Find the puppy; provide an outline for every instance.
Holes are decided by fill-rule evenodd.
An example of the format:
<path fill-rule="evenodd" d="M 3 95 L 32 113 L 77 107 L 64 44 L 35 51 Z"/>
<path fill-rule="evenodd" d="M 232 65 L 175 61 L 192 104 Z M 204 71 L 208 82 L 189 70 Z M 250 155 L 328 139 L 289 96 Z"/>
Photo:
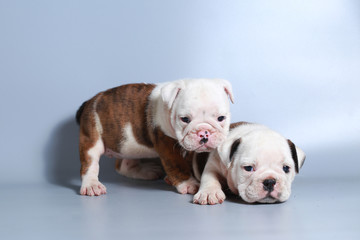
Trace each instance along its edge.
<path fill-rule="evenodd" d="M 222 189 L 221 183 L 228 186 L 233 193 L 240 196 L 245 201 L 251 203 L 256 202 L 265 203 L 284 202 L 289 198 L 291 191 L 291 185 L 294 178 L 303 164 L 305 159 L 305 153 L 290 141 L 279 134 L 262 125 L 242 122 L 240 123 L 232 124 L 230 132 L 224 143 L 220 145 L 218 149 L 208 154 L 197 154 L 194 163 L 194 169 L 199 169 L 197 165 L 199 161 L 208 159 L 201 177 L 201 183 L 200 188 L 193 199 L 193 203 L 204 204 L 214 204 L 221 203 L 225 200 L 225 195 Z M 195 171 L 195 176 L 200 177 L 199 171 Z"/>
<path fill-rule="evenodd" d="M 203 152 L 212 151 L 224 141 L 227 135 L 230 122 L 229 104 L 228 97 L 233 101 L 232 87 L 228 81 L 219 79 L 187 79 L 158 84 L 132 84 L 120 86 L 100 93 L 82 104 L 75 117 L 80 126 L 80 139 L 79 146 L 82 182 L 80 194 L 89 196 L 106 194 L 106 187 L 98 181 L 100 155 L 105 155 L 118 159 L 116 166 L 118 172 L 126 176 L 141 179 L 156 179 L 162 175 L 162 168 L 151 165 L 141 165 L 139 159 L 148 158 L 160 158 L 168 178 L 181 194 L 189 193 L 193 194 L 197 191 L 199 183 L 191 174 L 191 161 L 186 156 L 186 151 Z"/>

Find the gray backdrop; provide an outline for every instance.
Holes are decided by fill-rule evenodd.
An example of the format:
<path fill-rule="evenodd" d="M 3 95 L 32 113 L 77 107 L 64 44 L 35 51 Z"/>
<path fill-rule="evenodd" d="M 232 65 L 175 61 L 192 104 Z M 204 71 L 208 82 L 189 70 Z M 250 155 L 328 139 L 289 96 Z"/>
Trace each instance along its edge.
<path fill-rule="evenodd" d="M 234 85 L 235 103 L 232 107 L 232 121 L 252 121 L 267 125 L 291 139 L 307 153 L 307 159 L 300 177 L 347 178 L 360 176 L 360 143 L 360 1 L 325 0 L 321 1 L 96 1 L 0 1 L 0 51 L 1 157 L 0 180 L 1 184 L 51 182 L 67 184 L 73 179 L 79 180 L 79 163 L 77 149 L 78 128 L 74 120 L 74 114 L 82 102 L 100 91 L 122 84 L 140 82 L 154 83 L 189 77 L 226 78 Z M 111 176 L 113 161 L 102 161 L 101 165 Z"/>
<path fill-rule="evenodd" d="M 265 239 L 269 240 L 292 239 L 360 239 L 359 218 L 360 142 L 360 0 L 263 0 L 234 1 L 190 0 L 134 0 L 124 1 L 60 0 L 0 0 L 0 162 L 0 231 L 3 239 L 79 239 L 167 239 Z M 80 104 L 100 91 L 126 83 L 145 82 L 151 83 L 168 81 L 188 77 L 227 78 L 233 85 L 236 103 L 232 107 L 232 120 L 258 122 L 274 128 L 306 151 L 307 161 L 293 183 L 291 197 L 284 204 L 247 204 L 229 193 L 224 204 L 213 206 L 199 206 L 192 203 L 192 196 L 177 194 L 175 189 L 162 181 L 140 181 L 118 176 L 114 170 L 114 160 L 105 158 L 101 161 L 100 180 L 107 186 L 108 194 L 98 197 L 78 196 L 80 185 L 78 150 L 78 127 L 73 119 Z"/>

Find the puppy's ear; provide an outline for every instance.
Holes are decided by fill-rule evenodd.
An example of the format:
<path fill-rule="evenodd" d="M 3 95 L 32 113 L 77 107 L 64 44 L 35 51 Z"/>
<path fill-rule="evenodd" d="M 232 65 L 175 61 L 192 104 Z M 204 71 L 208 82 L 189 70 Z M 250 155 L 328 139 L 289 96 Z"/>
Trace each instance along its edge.
<path fill-rule="evenodd" d="M 232 159 L 233 155 L 234 155 L 238 148 L 241 142 L 241 138 L 240 138 L 236 140 L 235 140 L 231 146 L 230 151 L 229 160 L 231 163 Z"/>
<path fill-rule="evenodd" d="M 234 98 L 232 88 L 232 86 L 230 82 L 224 79 L 215 79 L 219 81 L 220 81 L 224 88 L 224 90 L 230 99 L 233 104 L 234 102 Z"/>
<path fill-rule="evenodd" d="M 223 144 L 218 147 L 218 153 L 220 158 L 223 163 L 227 164 L 231 162 L 234 155 L 238 149 L 239 146 L 241 142 L 241 138 L 237 139 L 230 139 L 226 140 Z"/>
<path fill-rule="evenodd" d="M 234 103 L 234 98 L 232 89 L 232 85 L 226 80 L 224 80 L 224 87 L 225 91 L 229 97 L 232 103 Z"/>
<path fill-rule="evenodd" d="M 292 141 L 288 139 L 287 141 L 290 148 L 290 151 L 295 164 L 295 169 L 296 173 L 299 173 L 299 170 L 303 165 L 305 161 L 306 156 L 303 150 L 297 147 Z"/>
<path fill-rule="evenodd" d="M 170 82 L 164 85 L 161 89 L 161 93 L 162 99 L 167 105 L 169 109 L 171 109 L 176 98 L 181 90 L 185 88 L 185 86 L 183 82 L 181 81 L 177 81 L 175 82 Z"/>

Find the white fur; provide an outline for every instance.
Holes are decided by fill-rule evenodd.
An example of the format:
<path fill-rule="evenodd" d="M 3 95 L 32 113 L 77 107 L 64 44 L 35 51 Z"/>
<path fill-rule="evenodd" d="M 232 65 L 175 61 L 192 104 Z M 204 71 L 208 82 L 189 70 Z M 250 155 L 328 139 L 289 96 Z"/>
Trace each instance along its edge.
<path fill-rule="evenodd" d="M 121 161 L 120 168 L 116 169 L 118 173 L 131 178 L 147 180 L 152 180 L 157 179 L 163 175 L 163 171 L 161 165 L 150 162 L 146 163 L 142 163 L 139 159 L 150 158 L 157 158 L 158 156 L 157 152 L 153 149 L 140 144 L 136 140 L 133 134 L 132 126 L 130 123 L 126 123 L 123 132 L 123 136 L 125 140 L 121 144 L 121 152 L 119 153 L 115 152 L 107 147 L 105 154 L 109 157 L 115 157 Z"/>
<path fill-rule="evenodd" d="M 129 158 L 133 159 L 146 158 L 153 158 L 158 157 L 158 155 L 155 150 L 147 147 L 138 143 L 134 137 L 131 123 L 127 123 L 124 128 L 123 131 L 123 135 L 125 140 L 121 144 L 121 150 L 120 154 L 121 158 Z"/>
<path fill-rule="evenodd" d="M 213 150 L 225 140 L 228 133 L 230 122 L 230 110 L 228 96 L 233 103 L 233 97 L 231 85 L 228 81 L 221 79 L 184 79 L 171 82 L 161 83 L 155 88 L 150 96 L 150 100 L 151 104 L 149 109 L 154 117 L 153 128 L 159 127 L 166 135 L 177 140 L 182 147 L 187 150 L 201 152 Z M 176 186 L 178 192 L 194 194 L 198 188 L 199 183 L 192 177 Z M 209 131 L 211 136 L 206 144 L 201 144 L 197 132 L 203 129 Z M 181 121 L 181 117 L 189 117 L 192 121 L 188 124 Z M 217 120 L 219 116 L 226 116 L 225 120 L 221 122 Z"/>
<path fill-rule="evenodd" d="M 94 114 L 95 120 L 95 124 L 97 132 L 98 132 L 101 136 L 103 132 L 103 130 L 100 119 L 96 111 Z"/>
<path fill-rule="evenodd" d="M 206 165 L 203 173 L 201 179 L 200 189 L 199 190 L 195 195 L 192 202 L 204 205 L 205 204 L 209 204 L 211 205 L 221 203 L 225 200 L 225 195 L 222 189 L 221 183 L 221 179 L 219 179 L 219 176 L 221 176 L 221 172 L 219 162 L 213 161 L 208 161 Z"/>
<path fill-rule="evenodd" d="M 103 130 L 102 126 L 101 121 L 98 114 L 97 114 L 96 110 L 98 99 L 104 94 L 102 93 L 101 93 L 97 95 L 94 102 L 93 101 L 92 109 L 94 114 L 95 126 L 98 133 L 100 136 L 103 132 Z"/>
<path fill-rule="evenodd" d="M 158 156 L 157 152 L 152 148 L 149 148 L 145 146 L 138 143 L 135 138 L 133 134 L 132 126 L 130 123 L 126 123 L 124 128 L 123 131 L 123 136 L 125 140 L 122 142 L 120 148 L 121 148 L 121 152 L 116 152 L 111 149 L 107 148 L 105 150 L 105 155 L 112 158 L 123 159 L 132 159 L 153 158 L 157 158 Z"/>
<path fill-rule="evenodd" d="M 233 101 L 233 97 L 230 82 L 220 79 L 184 79 L 176 81 L 160 84 L 155 88 L 150 97 L 153 103 L 151 107 L 154 117 L 154 127 L 160 127 L 163 132 L 167 135 L 178 140 L 180 145 L 187 150 L 201 152 L 206 151 L 210 151 L 214 149 L 225 140 L 228 130 L 230 122 L 230 113 L 228 97 Z M 203 129 L 211 133 L 209 140 L 206 144 L 201 144 L 196 133 Z M 181 117 L 187 117 L 192 120 L 189 124 L 181 121 Z M 217 120 L 219 116 L 226 116 L 225 120 L 221 122 Z"/>
<path fill-rule="evenodd" d="M 199 187 L 199 183 L 195 178 L 191 176 L 189 179 L 182 182 L 176 186 L 177 191 L 182 194 L 187 194 L 187 193 L 191 194 L 195 194 L 198 191 Z"/>
<path fill-rule="evenodd" d="M 221 190 L 220 181 L 225 180 L 231 191 L 239 196 L 244 200 L 248 202 L 258 202 L 269 203 L 286 201 L 289 197 L 291 192 L 291 184 L 295 176 L 295 166 L 287 140 L 282 136 L 264 126 L 256 124 L 245 124 L 232 129 L 224 143 L 215 151 L 211 153 L 201 178 L 201 183 L 199 191 L 194 197 L 194 203 L 207 204 L 221 203 L 222 197 L 216 201 L 209 197 L 216 192 L 218 195 Z M 267 179 L 275 179 L 276 183 L 273 191 L 269 194 L 263 187 L 263 182 Z M 241 142 L 231 161 L 229 158 L 231 147 L 234 141 L 241 138 Z M 300 148 L 296 146 L 299 164 L 300 168 L 305 160 L 305 154 Z M 250 172 L 245 171 L 244 166 L 253 166 L 256 171 Z M 283 170 L 283 165 L 290 166 L 290 172 L 286 174 Z"/>

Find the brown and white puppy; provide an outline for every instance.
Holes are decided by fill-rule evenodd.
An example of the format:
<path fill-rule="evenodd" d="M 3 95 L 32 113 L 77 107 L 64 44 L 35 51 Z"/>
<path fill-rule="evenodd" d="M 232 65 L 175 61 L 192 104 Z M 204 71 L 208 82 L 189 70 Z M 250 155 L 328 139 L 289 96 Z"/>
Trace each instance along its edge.
<path fill-rule="evenodd" d="M 80 140 L 79 144 L 82 182 L 80 193 L 88 196 L 106 194 L 106 187 L 98 181 L 100 155 L 118 158 L 117 167 L 118 172 L 129 177 L 144 179 L 155 179 L 160 177 L 162 173 L 161 168 L 151 165 L 141 165 L 139 159 L 150 158 L 160 158 L 169 181 L 176 187 L 178 192 L 194 194 L 197 190 L 199 183 L 191 174 L 191 159 L 185 158 L 186 151 L 205 152 L 212 151 L 224 141 L 227 135 L 230 122 L 230 114 L 228 97 L 233 100 L 231 85 L 228 81 L 220 79 L 187 79 L 159 84 L 132 84 L 120 86 L 100 93 L 84 103 L 79 109 L 76 117 L 80 127 Z"/>
<path fill-rule="evenodd" d="M 289 198 L 291 191 L 291 185 L 296 173 L 298 173 L 304 162 L 305 158 L 305 154 L 300 148 L 296 147 L 293 143 L 276 132 L 262 125 L 241 122 L 241 123 L 232 124 L 230 132 L 225 142 L 210 154 L 204 170 L 201 177 L 201 184 L 198 192 L 193 199 L 193 203 L 204 204 L 213 204 L 222 203 L 225 198 L 221 183 L 228 186 L 233 193 L 240 196 L 245 201 L 251 203 L 256 202 L 265 203 L 284 202 Z M 204 162 L 204 154 L 198 154 L 196 164 L 201 158 Z M 199 177 L 199 172 L 195 172 L 195 176 Z"/>

